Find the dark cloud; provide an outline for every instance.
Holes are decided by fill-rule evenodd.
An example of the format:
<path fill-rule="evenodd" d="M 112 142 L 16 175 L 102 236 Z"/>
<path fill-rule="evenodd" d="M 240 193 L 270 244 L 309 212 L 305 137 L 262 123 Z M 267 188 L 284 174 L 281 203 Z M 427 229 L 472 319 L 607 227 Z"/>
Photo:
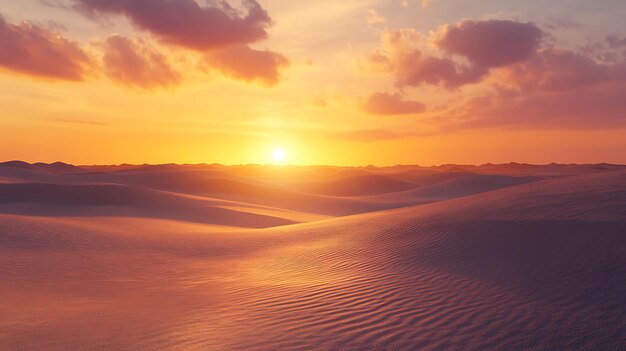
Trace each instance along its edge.
<path fill-rule="evenodd" d="M 401 94 L 397 93 L 392 94 L 384 92 L 378 92 L 369 96 L 363 104 L 363 109 L 370 114 L 381 115 L 397 115 L 418 114 L 426 111 L 426 107 L 423 103 L 416 101 L 406 100 Z"/>
<path fill-rule="evenodd" d="M 211 5 L 201 6 L 194 0 L 152 0 L 148 1 L 134 0 L 74 0 L 76 8 L 89 15 L 117 14 L 126 16 L 135 26 L 152 33 L 166 42 L 195 50 L 204 51 L 234 45 L 243 45 L 267 38 L 266 29 L 273 23 L 267 12 L 254 0 L 243 0 L 244 12 L 232 7 L 225 1 L 214 1 Z"/>
<path fill-rule="evenodd" d="M 418 51 L 414 51 L 400 60 L 397 65 L 396 77 L 397 79 L 396 83 L 399 87 L 410 86 L 417 86 L 423 84 L 438 85 L 442 85 L 450 89 L 454 89 L 467 84 L 478 83 L 489 72 L 481 66 L 469 66 L 459 65 L 452 60 L 447 58 L 441 58 L 425 55 Z"/>
<path fill-rule="evenodd" d="M 54 32 L 26 22 L 16 24 L 8 23 L 0 14 L 0 66 L 8 70 L 39 77 L 58 80 L 80 81 L 84 79 L 91 65 L 91 60 L 78 44 L 71 41 Z"/>
<path fill-rule="evenodd" d="M 522 23 L 506 20 L 495 20 L 477 21 L 465 20 L 460 23 L 446 26 L 437 34 L 436 45 L 447 53 L 465 56 L 471 63 L 484 67 L 499 67 L 526 60 L 531 57 L 538 47 L 544 34 L 534 23 Z"/>
<path fill-rule="evenodd" d="M 181 81 L 180 73 L 173 68 L 164 54 L 142 42 L 134 41 L 128 38 L 118 35 L 114 35 L 105 40 L 104 47 L 105 52 L 103 59 L 104 71 L 109 78 L 124 85 L 137 87 L 145 89 L 178 85 Z"/>

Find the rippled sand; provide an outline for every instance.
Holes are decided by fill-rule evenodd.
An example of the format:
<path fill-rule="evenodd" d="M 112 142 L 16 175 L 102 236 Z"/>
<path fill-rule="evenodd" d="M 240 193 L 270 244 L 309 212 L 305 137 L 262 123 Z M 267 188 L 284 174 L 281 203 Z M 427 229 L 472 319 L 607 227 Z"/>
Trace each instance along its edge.
<path fill-rule="evenodd" d="M 129 197 L 88 195 L 83 206 L 67 199 L 60 205 L 57 190 L 45 190 L 53 197 L 31 194 L 33 181 L 20 180 L 26 192 L 5 187 L 0 226 L 0 350 L 623 350 L 626 344 L 626 172 L 619 170 L 517 182 L 473 195 L 457 194 L 456 198 L 426 204 L 341 217 L 317 214 L 279 206 L 277 199 L 268 216 L 268 204 L 238 203 L 239 211 L 227 220 L 203 220 L 202 209 L 224 206 L 215 199 L 186 198 L 170 192 Z M 391 182 L 389 202 L 408 196 L 402 184 Z M 341 198 L 369 203 L 382 195 L 369 192 L 361 198 Z M 241 218 L 255 224 L 260 215 L 262 226 L 233 226 Z M 294 224 L 275 222 L 284 211 Z M 334 200 L 323 195 L 309 195 L 327 201 Z M 160 203 L 146 206 L 145 197 Z M 84 211 L 73 217 L 71 207 Z M 306 188 L 321 189 L 319 182 Z M 18 202 L 28 194 L 33 200 Z M 292 194 L 310 194 L 301 189 Z"/>

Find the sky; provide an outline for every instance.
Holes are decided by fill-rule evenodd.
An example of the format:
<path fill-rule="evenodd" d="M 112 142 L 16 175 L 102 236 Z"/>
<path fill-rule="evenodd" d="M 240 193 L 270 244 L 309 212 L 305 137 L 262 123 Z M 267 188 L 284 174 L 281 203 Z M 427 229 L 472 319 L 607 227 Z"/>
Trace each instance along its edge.
<path fill-rule="evenodd" d="M 266 164 L 281 161 L 271 158 L 282 149 L 286 164 L 307 165 L 471 164 L 516 162 L 539 163 L 626 163 L 626 11 L 626 0 L 315 0 L 148 0 L 0 0 L 0 160 L 59 161 L 77 164 L 178 163 Z"/>

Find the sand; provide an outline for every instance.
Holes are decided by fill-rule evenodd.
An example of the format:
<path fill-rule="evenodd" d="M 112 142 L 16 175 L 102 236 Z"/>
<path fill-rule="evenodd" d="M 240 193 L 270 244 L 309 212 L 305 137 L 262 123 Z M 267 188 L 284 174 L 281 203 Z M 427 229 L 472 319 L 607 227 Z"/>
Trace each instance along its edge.
<path fill-rule="evenodd" d="M 277 170 L 256 167 L 188 166 L 99 168 L 13 164 L 0 169 L 0 193 L 0 350 L 623 350 L 626 345 L 626 172 L 624 167 L 487 165 L 483 170 L 438 168 L 360 169 L 314 168 Z M 221 191 L 216 179 L 232 185 Z M 341 182 L 355 184 L 344 191 Z"/>

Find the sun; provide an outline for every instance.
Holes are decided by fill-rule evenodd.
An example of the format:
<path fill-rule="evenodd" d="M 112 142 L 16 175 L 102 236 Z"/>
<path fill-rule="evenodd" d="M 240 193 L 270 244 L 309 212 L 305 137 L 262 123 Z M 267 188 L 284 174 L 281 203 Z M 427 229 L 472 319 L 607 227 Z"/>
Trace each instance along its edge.
<path fill-rule="evenodd" d="M 281 148 L 277 148 L 273 150 L 272 151 L 271 155 L 274 162 L 277 163 L 281 163 L 285 161 L 287 156 L 286 152 Z"/>

